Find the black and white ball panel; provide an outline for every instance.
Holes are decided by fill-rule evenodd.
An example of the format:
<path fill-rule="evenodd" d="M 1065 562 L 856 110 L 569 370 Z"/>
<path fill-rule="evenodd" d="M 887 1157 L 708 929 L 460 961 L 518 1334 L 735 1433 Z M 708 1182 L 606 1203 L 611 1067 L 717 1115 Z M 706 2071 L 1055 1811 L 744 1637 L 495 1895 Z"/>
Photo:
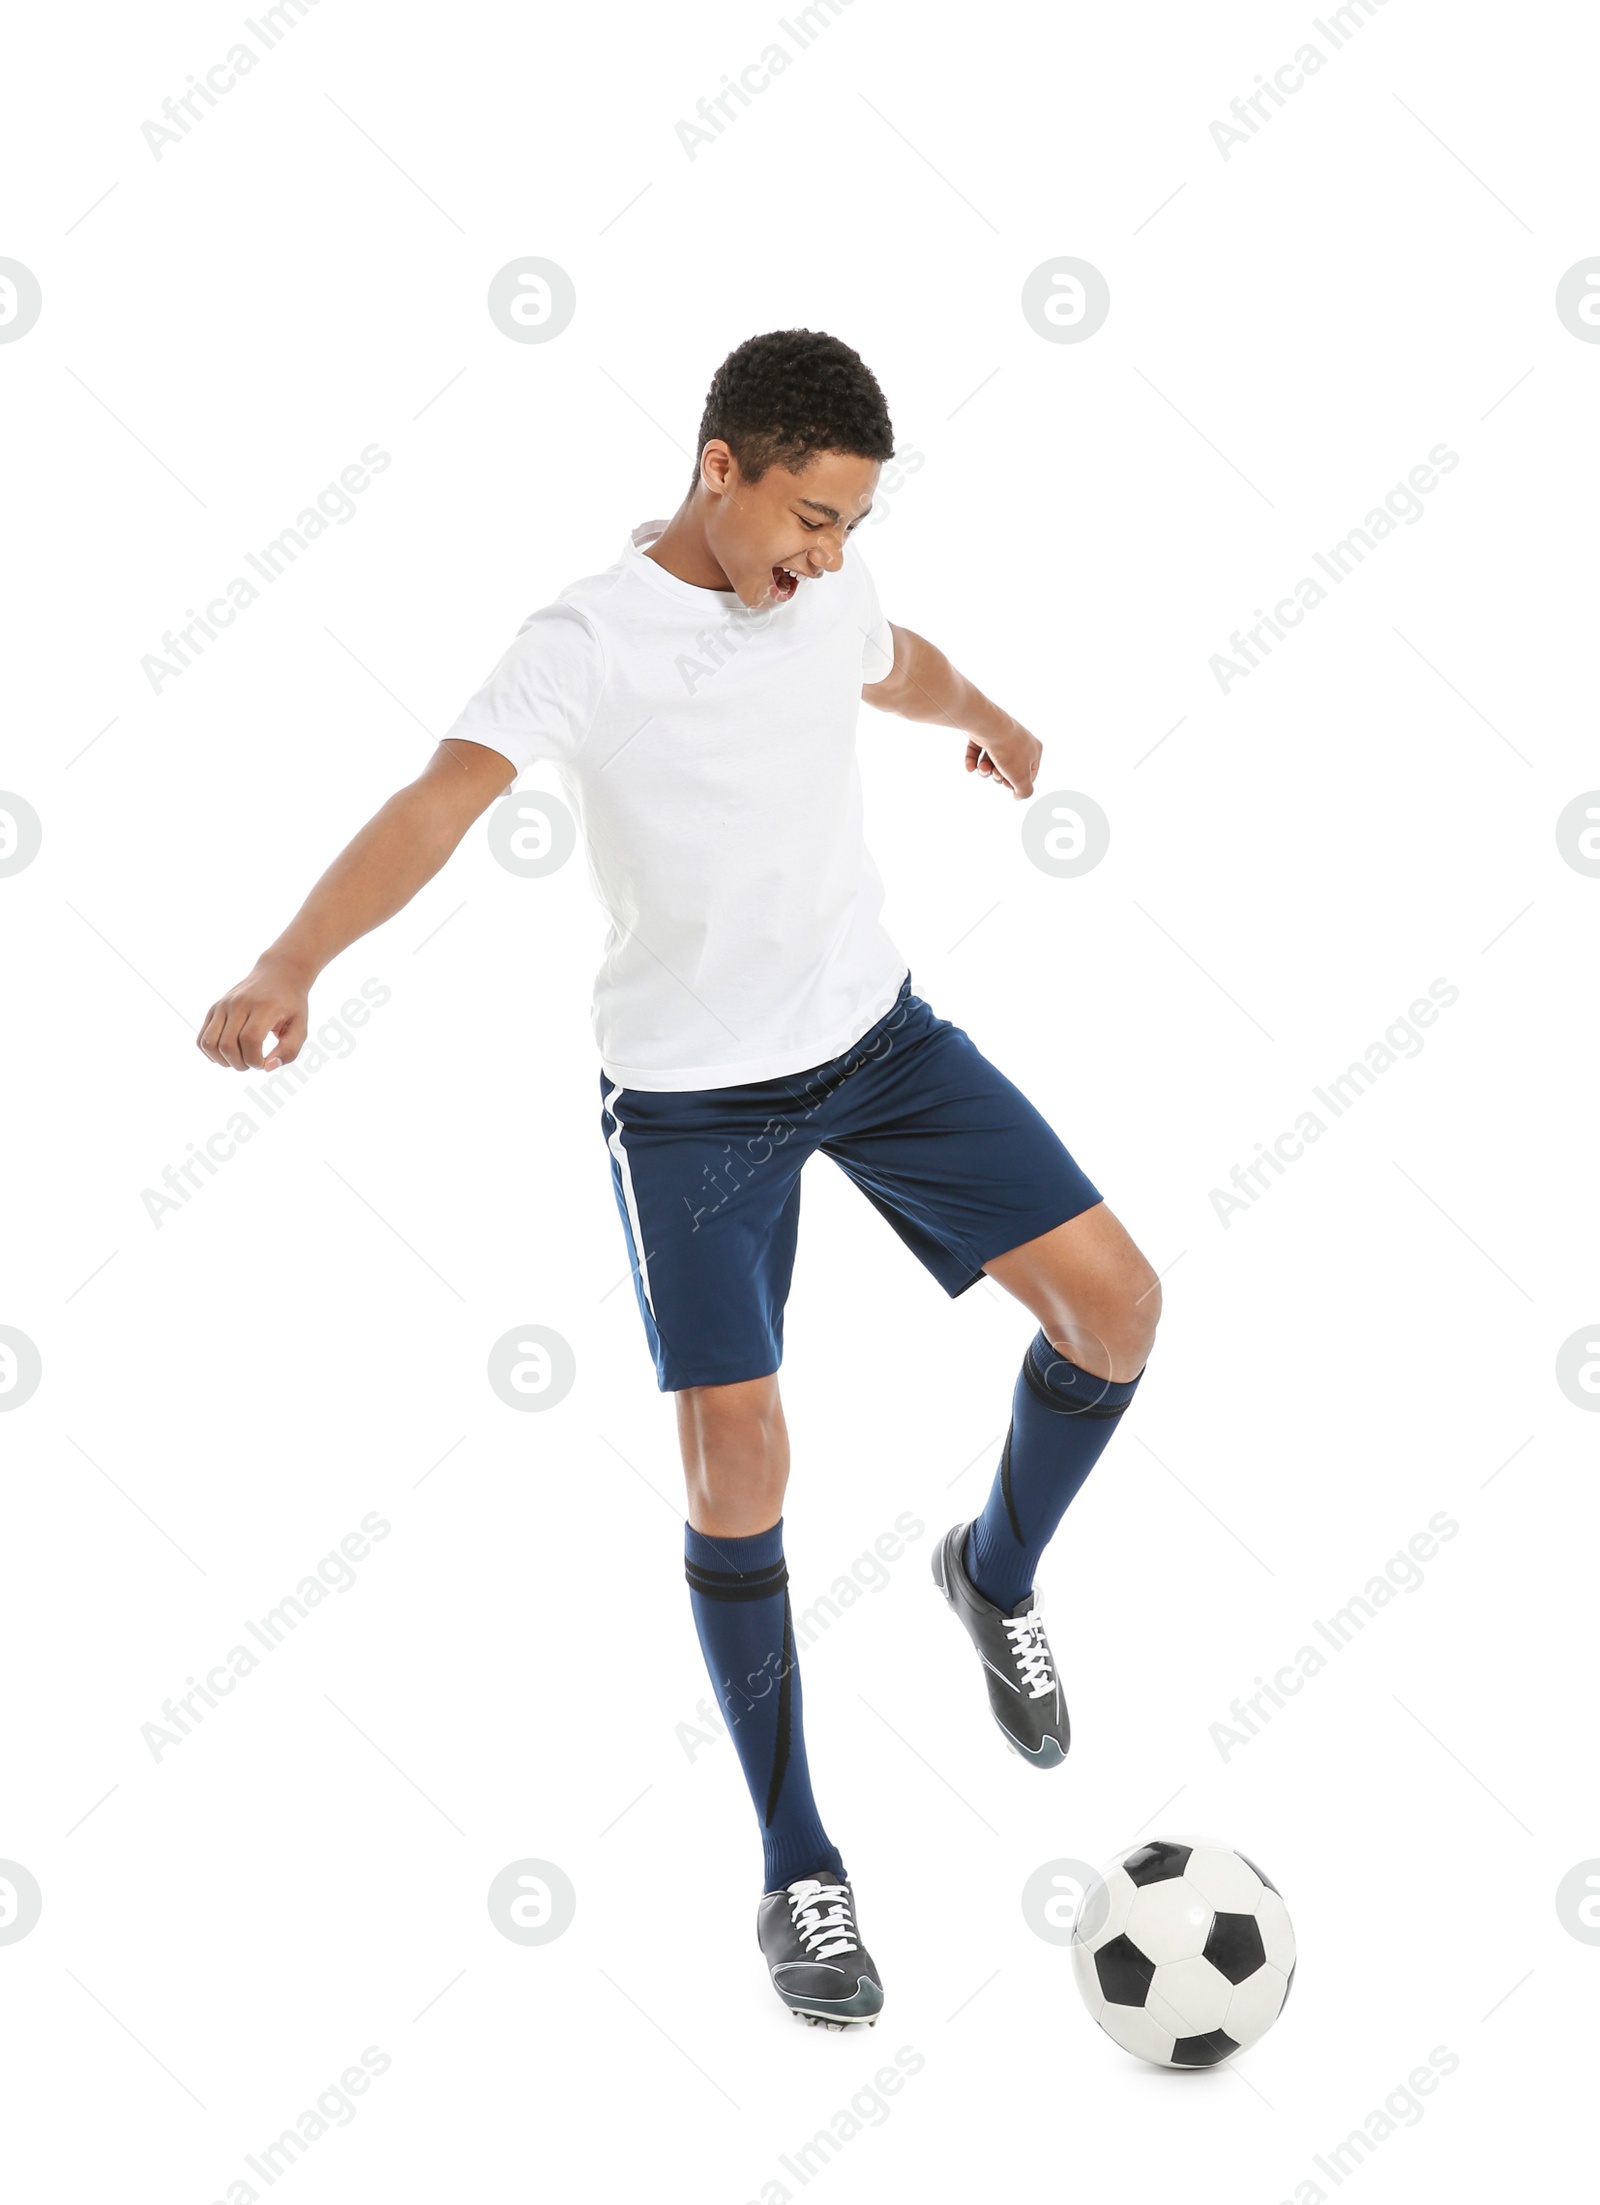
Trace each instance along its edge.
<path fill-rule="evenodd" d="M 1076 1980 L 1093 2017 L 1124 2048 L 1159 2065 L 1212 2065 L 1262 2036 L 1282 2009 L 1296 1962 L 1293 1932 L 1281 1895 L 1253 1864 L 1218 1840 L 1154 1839 L 1113 1862 L 1085 1898 L 1071 1947 Z"/>

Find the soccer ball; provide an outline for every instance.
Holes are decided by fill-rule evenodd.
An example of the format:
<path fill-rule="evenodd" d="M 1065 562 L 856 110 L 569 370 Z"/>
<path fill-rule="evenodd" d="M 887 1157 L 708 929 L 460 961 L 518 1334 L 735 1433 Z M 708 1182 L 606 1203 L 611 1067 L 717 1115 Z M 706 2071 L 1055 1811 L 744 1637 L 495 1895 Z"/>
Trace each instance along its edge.
<path fill-rule="evenodd" d="M 1296 1964 L 1295 1940 L 1287 1909 L 1275 1885 L 1245 1857 L 1218 1841 L 1191 1837 L 1151 1840 L 1108 1863 L 1084 1899 L 1072 1935 L 1074 1977 L 1092 2016 L 1121 2047 L 1159 2066 L 1191 2068 L 1214 2065 L 1259 2039 L 1275 2021 L 1287 1997 Z"/>

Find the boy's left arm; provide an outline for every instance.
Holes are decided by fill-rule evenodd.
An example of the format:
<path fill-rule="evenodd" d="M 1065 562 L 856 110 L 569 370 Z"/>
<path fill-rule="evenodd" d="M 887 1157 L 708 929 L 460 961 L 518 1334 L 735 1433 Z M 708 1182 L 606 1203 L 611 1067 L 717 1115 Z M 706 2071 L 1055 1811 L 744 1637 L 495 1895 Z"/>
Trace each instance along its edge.
<path fill-rule="evenodd" d="M 976 771 L 1023 799 L 1033 792 L 1043 746 L 1030 732 L 962 675 L 938 648 L 911 631 L 890 623 L 894 644 L 894 665 L 883 681 L 862 686 L 862 699 L 879 709 L 911 719 L 941 723 L 968 734 L 965 761 L 967 771 Z"/>

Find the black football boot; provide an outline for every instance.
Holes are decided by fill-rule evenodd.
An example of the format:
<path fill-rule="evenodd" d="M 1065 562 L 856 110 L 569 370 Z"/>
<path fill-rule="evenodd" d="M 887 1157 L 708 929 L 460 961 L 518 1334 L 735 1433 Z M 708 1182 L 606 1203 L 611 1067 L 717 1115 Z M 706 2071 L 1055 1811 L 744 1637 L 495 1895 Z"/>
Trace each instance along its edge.
<path fill-rule="evenodd" d="M 838 1882 L 828 1870 L 820 1870 L 761 1896 L 758 1912 L 758 1942 L 767 1961 L 774 1988 L 795 2016 L 811 2024 L 843 2028 L 855 2022 L 874 2025 L 884 2001 L 878 1971 L 855 1929 L 853 1896 L 848 1882 Z"/>
<path fill-rule="evenodd" d="M 962 1558 L 969 1522 L 954 1526 L 932 1553 L 932 1577 L 963 1624 L 983 1664 L 991 1713 L 1010 1747 L 1034 1767 L 1046 1768 L 1061 1764 L 1070 1746 L 1069 1718 L 1034 1593 L 1030 1591 L 1009 1615 L 985 1599 L 968 1577 Z"/>

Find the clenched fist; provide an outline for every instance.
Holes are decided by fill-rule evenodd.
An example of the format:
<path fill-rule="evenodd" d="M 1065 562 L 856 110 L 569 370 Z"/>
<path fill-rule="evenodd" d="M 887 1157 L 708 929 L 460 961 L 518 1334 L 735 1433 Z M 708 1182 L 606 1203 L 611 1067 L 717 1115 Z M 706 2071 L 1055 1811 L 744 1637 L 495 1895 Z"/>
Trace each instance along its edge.
<path fill-rule="evenodd" d="M 294 1060 L 302 1048 L 307 1032 L 309 987 L 305 974 L 286 960 L 269 953 L 260 958 L 250 973 L 210 1007 L 196 1044 L 213 1063 L 239 1070 L 275 1069 Z M 274 1037 L 274 1054 L 263 1059 L 268 1033 Z"/>

